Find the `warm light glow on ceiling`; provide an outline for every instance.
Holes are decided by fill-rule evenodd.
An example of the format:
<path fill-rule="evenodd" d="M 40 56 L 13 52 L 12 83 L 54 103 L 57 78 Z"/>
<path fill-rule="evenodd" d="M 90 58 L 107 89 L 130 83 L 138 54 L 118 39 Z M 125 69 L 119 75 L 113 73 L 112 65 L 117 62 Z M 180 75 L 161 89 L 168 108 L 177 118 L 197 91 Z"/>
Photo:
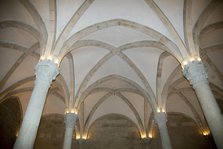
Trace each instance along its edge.
<path fill-rule="evenodd" d="M 77 112 L 76 108 L 71 108 L 73 109 L 67 109 L 65 112 L 65 114 L 69 113 L 73 113 L 77 115 L 78 114 L 78 110 Z"/>
<path fill-rule="evenodd" d="M 141 132 L 141 138 L 144 139 L 147 137 L 145 132 Z"/>
<path fill-rule="evenodd" d="M 45 58 L 46 57 L 42 56 L 41 55 L 40 60 L 44 60 Z"/>
<path fill-rule="evenodd" d="M 184 61 L 183 61 L 182 65 L 183 63 L 183 67 L 184 66 L 188 64 L 188 61 L 186 60 Z"/>
<path fill-rule="evenodd" d="M 80 134 L 76 133 L 76 140 L 79 140 L 80 138 Z"/>
<path fill-rule="evenodd" d="M 188 65 L 189 62 L 199 61 L 200 63 L 201 59 L 199 56 L 192 56 L 194 57 L 190 57 L 185 59 L 181 62 L 183 68 L 187 65 Z"/>
<path fill-rule="evenodd" d="M 56 57 L 54 60 L 54 64 L 55 62 L 58 66 L 59 65 L 59 61 Z"/>
<path fill-rule="evenodd" d="M 191 62 L 195 61 L 195 58 L 191 57 L 190 59 L 190 63 Z"/>
<path fill-rule="evenodd" d="M 48 56 L 42 55 L 40 58 L 41 61 L 46 60 L 52 61 L 59 66 L 59 64 L 60 62 L 58 58 L 50 55 Z"/>
<path fill-rule="evenodd" d="M 82 137 L 80 133 L 76 133 L 76 140 L 81 140 L 79 139 L 87 140 L 87 135 L 82 135 Z"/>
<path fill-rule="evenodd" d="M 164 108 L 162 108 L 162 112 L 166 113 L 164 112 L 166 112 Z"/>
<path fill-rule="evenodd" d="M 199 61 L 201 61 L 201 58 L 199 57 L 196 59 Z"/>
<path fill-rule="evenodd" d="M 86 140 L 87 138 L 86 134 L 85 136 L 84 134 L 82 137 L 83 140 Z"/>
<path fill-rule="evenodd" d="M 166 112 L 165 108 L 157 108 L 157 113 L 161 113 L 160 112 L 166 113 Z"/>
<path fill-rule="evenodd" d="M 149 138 L 153 138 L 153 137 L 152 133 L 149 133 Z"/>
<path fill-rule="evenodd" d="M 16 137 L 18 137 L 19 133 L 19 131 L 16 132 Z"/>
<path fill-rule="evenodd" d="M 202 132 L 204 136 L 207 136 L 211 133 L 209 132 L 211 131 L 207 130 Z"/>
<path fill-rule="evenodd" d="M 53 59 L 52 56 L 48 56 L 47 58 L 48 60 L 52 60 Z"/>

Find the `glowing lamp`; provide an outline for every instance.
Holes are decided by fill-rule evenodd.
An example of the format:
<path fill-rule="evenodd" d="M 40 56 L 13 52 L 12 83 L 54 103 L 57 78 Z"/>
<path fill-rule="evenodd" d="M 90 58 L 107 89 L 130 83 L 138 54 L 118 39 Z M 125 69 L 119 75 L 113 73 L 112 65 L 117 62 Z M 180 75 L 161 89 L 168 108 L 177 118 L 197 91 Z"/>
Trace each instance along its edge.
<path fill-rule="evenodd" d="M 141 135 L 141 139 L 145 139 L 147 137 L 146 134 L 147 133 L 142 132 Z"/>
<path fill-rule="evenodd" d="M 80 138 L 80 134 L 76 134 L 76 140 L 79 140 Z"/>
<path fill-rule="evenodd" d="M 211 133 L 208 131 L 203 131 L 203 135 L 206 136 L 207 136 Z"/>
<path fill-rule="evenodd" d="M 189 63 L 186 61 L 185 61 L 183 62 L 183 66 L 185 66 Z"/>
<path fill-rule="evenodd" d="M 153 137 L 152 133 L 149 133 L 149 138 L 153 138 Z"/>
<path fill-rule="evenodd" d="M 44 60 L 45 58 L 46 57 L 42 56 L 41 55 L 40 60 Z"/>
<path fill-rule="evenodd" d="M 195 58 L 191 57 L 190 59 L 190 63 L 191 62 L 195 61 Z"/>
<path fill-rule="evenodd" d="M 165 110 L 166 109 L 162 108 L 162 112 L 165 112 Z"/>
<path fill-rule="evenodd" d="M 82 137 L 83 140 L 86 140 L 87 138 L 86 134 L 85 136 L 84 134 Z"/>
<path fill-rule="evenodd" d="M 48 56 L 47 58 L 48 60 L 52 60 L 52 56 Z"/>

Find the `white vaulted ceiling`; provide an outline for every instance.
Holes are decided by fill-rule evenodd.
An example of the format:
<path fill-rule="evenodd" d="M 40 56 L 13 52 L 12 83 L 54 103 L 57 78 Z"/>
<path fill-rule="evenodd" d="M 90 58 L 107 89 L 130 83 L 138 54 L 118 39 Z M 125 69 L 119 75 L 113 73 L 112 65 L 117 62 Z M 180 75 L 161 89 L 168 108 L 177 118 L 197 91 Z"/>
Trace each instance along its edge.
<path fill-rule="evenodd" d="M 214 90 L 223 98 L 223 12 L 223 4 L 221 0 L 212 1 L 208 0 L 122 0 L 23 0 L 1 0 L 0 7 L 0 103 L 10 96 L 19 96 L 24 114 L 32 91 L 35 79 L 34 68 L 40 58 L 46 58 L 50 56 L 60 61 L 60 74 L 52 85 L 48 95 L 43 114 L 56 113 L 63 114 L 68 105 L 77 108 L 83 119 L 82 126 L 86 132 L 95 120 L 107 114 L 114 113 L 124 115 L 134 122 L 141 132 L 148 129 L 152 111 L 163 108 L 168 112 L 176 112 L 181 113 L 205 125 L 205 120 L 194 92 L 186 79 L 182 76 L 181 61 L 193 56 L 200 56 L 208 69 L 209 81 Z"/>

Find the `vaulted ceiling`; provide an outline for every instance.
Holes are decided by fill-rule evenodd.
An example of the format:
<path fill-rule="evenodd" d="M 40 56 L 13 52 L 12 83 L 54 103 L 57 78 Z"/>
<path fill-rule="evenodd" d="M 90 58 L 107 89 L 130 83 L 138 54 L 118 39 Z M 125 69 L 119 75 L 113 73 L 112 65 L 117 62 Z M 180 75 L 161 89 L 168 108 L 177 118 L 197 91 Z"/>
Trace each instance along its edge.
<path fill-rule="evenodd" d="M 181 64 L 184 59 L 201 57 L 208 70 L 210 84 L 218 100 L 223 101 L 223 37 L 223 4 L 221 0 L 153 0 L 62 0 L 1 0 L 0 7 L 0 103 L 11 96 L 19 96 L 24 114 L 34 85 L 35 76 L 34 69 L 40 58 L 52 60 L 60 65 L 60 74 L 53 83 L 49 91 L 43 114 L 55 113 L 64 114 L 66 108 L 73 107 L 78 108 L 80 125 L 86 134 L 93 121 L 107 114 L 120 114 L 126 116 L 136 124 L 142 134 L 149 131 L 153 111 L 158 110 L 183 114 L 193 119 L 202 129 L 206 127 L 206 123 L 196 95 L 187 80 L 183 77 Z"/>

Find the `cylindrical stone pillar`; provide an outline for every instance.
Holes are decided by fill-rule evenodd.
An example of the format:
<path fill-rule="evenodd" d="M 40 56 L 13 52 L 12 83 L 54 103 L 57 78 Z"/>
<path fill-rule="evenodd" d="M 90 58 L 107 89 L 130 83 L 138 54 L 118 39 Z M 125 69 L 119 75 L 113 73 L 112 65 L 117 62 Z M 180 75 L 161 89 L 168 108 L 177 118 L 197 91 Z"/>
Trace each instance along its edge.
<path fill-rule="evenodd" d="M 35 73 L 36 77 L 35 84 L 29 103 L 20 129 L 18 137 L 14 146 L 14 149 L 32 149 L 35 141 L 36 136 L 40 121 L 41 116 L 45 102 L 46 96 L 49 88 L 52 82 L 58 74 L 58 72 L 59 74 L 58 67 L 54 62 L 47 60 L 43 60 L 38 63 L 35 68 Z"/>
<path fill-rule="evenodd" d="M 145 149 L 149 149 L 149 144 L 150 146 L 151 139 L 147 137 L 148 138 L 144 138 L 143 140 L 145 145 Z"/>
<path fill-rule="evenodd" d="M 66 113 L 65 120 L 65 133 L 64 140 L 63 149 L 71 149 L 72 144 L 73 132 L 77 117 L 78 116 L 74 113 Z"/>
<path fill-rule="evenodd" d="M 190 82 L 192 84 L 202 108 L 203 111 L 213 136 L 216 144 L 219 149 L 223 149 L 223 116 L 221 115 L 219 107 L 209 86 L 207 78 L 208 78 L 205 68 L 202 62 L 200 61 L 192 61 L 194 62 L 190 62 L 185 66 L 184 67 L 183 72 L 185 76 Z"/>
<path fill-rule="evenodd" d="M 166 123 L 167 121 L 166 113 L 162 112 L 158 113 L 155 114 L 155 119 L 158 126 L 161 138 L 162 148 L 163 149 L 172 149 L 170 140 L 167 127 Z"/>
<path fill-rule="evenodd" d="M 81 138 L 79 140 L 79 149 L 82 149 L 83 148 L 83 144 L 85 140 Z"/>

